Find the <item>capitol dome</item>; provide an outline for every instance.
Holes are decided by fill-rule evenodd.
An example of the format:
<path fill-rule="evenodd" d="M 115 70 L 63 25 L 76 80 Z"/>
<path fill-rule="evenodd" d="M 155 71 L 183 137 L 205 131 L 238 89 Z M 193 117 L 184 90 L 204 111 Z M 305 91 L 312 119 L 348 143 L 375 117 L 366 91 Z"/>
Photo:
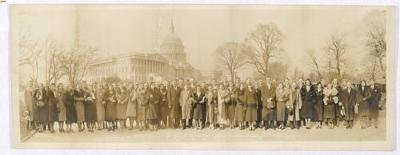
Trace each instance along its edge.
<path fill-rule="evenodd" d="M 165 37 L 161 45 L 160 46 L 161 53 L 167 58 L 171 61 L 175 61 L 182 62 L 182 63 L 186 62 L 186 54 L 184 51 L 184 46 L 180 38 L 175 32 L 175 28 L 172 19 L 171 22 L 169 29 L 169 32 Z"/>
<path fill-rule="evenodd" d="M 170 30 L 171 31 L 167 34 L 162 43 L 161 46 L 176 46 L 183 47 L 183 43 L 182 42 L 178 35 L 174 32 L 174 28 L 173 25 L 171 25 Z"/>

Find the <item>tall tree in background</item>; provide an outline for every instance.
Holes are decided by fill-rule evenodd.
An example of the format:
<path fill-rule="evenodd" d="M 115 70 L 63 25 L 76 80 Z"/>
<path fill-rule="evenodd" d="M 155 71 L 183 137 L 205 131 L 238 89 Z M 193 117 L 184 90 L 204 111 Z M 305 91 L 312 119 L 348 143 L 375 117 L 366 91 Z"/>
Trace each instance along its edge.
<path fill-rule="evenodd" d="M 271 59 L 278 57 L 283 50 L 281 47 L 281 43 L 283 38 L 283 35 L 276 24 L 272 23 L 268 24 L 261 24 L 257 26 L 255 30 L 251 31 L 249 36 L 246 40 L 253 49 L 248 53 L 249 59 L 249 63 L 253 64 L 258 72 L 265 77 L 269 74 Z"/>
<path fill-rule="evenodd" d="M 61 63 L 59 63 L 63 52 L 61 48 L 54 40 L 49 40 L 49 39 L 45 41 L 45 47 L 44 51 L 46 54 L 45 69 L 46 67 L 46 82 L 49 83 L 57 83 L 58 81 L 64 74 Z"/>
<path fill-rule="evenodd" d="M 225 68 L 229 71 L 231 79 L 234 80 L 237 69 L 238 69 L 244 65 L 248 62 L 247 59 L 246 55 L 249 51 L 249 49 L 246 45 L 242 43 L 232 42 L 228 42 L 217 48 L 215 52 L 216 57 L 216 62 L 219 67 Z"/>
<path fill-rule="evenodd" d="M 322 77 L 322 76 L 320 68 L 321 67 L 319 62 L 318 61 L 317 56 L 316 58 L 315 52 L 314 50 L 311 50 L 307 51 L 307 56 L 309 60 L 310 64 L 312 67 L 314 71 L 315 72 L 316 72 L 318 77 L 316 78 L 321 79 Z"/>
<path fill-rule="evenodd" d="M 61 55 L 60 56 L 60 62 L 59 62 L 63 71 L 67 77 L 69 82 L 72 86 L 76 86 L 78 83 L 83 81 L 87 73 L 89 64 L 93 55 L 97 50 L 96 48 L 90 47 L 73 46 L 70 51 L 66 52 L 65 52 Z"/>
<path fill-rule="evenodd" d="M 345 44 L 344 37 L 340 35 L 335 34 L 331 34 L 329 38 L 327 46 L 328 64 L 328 70 L 329 70 L 333 69 L 336 73 L 336 76 L 333 76 L 334 77 L 341 79 L 343 78 L 343 66 L 345 62 L 345 56 L 347 45 Z M 332 78 L 332 75 L 330 75 L 331 76 Z"/>
<path fill-rule="evenodd" d="M 18 64 L 22 66 L 26 65 L 30 66 L 32 72 L 30 78 L 32 82 L 37 82 L 38 78 L 39 70 L 39 66 L 40 58 L 43 52 L 43 48 L 39 42 L 38 40 L 34 40 L 29 32 L 25 31 L 19 31 L 21 32 L 18 34 L 18 38 L 19 36 L 17 48 L 18 46 L 19 59 L 17 60 L 19 60 Z"/>
<path fill-rule="evenodd" d="M 383 78 L 385 78 L 385 71 L 386 73 L 384 58 L 385 60 L 386 54 L 386 28 L 385 11 L 373 11 L 368 14 L 366 21 L 367 28 L 366 37 L 366 45 L 369 50 L 369 53 L 372 58 L 371 57 L 372 63 L 372 69 L 371 76 L 374 80 L 376 77 L 376 72 L 377 72 L 379 68 L 380 70 L 383 74 Z"/>

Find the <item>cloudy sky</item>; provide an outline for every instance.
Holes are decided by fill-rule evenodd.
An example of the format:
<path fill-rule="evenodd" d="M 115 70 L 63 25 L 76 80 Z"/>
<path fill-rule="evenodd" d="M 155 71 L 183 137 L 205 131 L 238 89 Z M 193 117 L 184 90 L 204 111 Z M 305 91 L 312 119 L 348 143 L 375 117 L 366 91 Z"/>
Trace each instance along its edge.
<path fill-rule="evenodd" d="M 171 19 L 174 21 L 176 33 L 180 36 L 184 44 L 188 60 L 196 68 L 209 71 L 215 69 L 212 54 L 216 48 L 226 42 L 235 41 L 243 41 L 258 24 L 276 23 L 284 35 L 282 46 L 287 55 L 286 60 L 291 68 L 297 68 L 303 71 L 309 70 L 305 56 L 307 50 L 313 50 L 322 54 L 330 33 L 344 35 L 348 44 L 348 56 L 351 63 L 359 65 L 358 61 L 364 57 L 366 52 L 364 47 L 365 19 L 369 12 L 383 8 L 371 7 L 343 7 L 299 6 L 295 7 L 285 6 L 228 6 L 224 5 L 214 6 L 187 6 L 179 5 L 173 6 L 117 5 L 111 6 L 91 5 L 89 6 L 80 6 L 80 27 L 81 44 L 85 44 L 99 48 L 100 55 L 107 55 L 131 52 L 157 52 L 157 48 L 162 41 L 168 30 Z M 16 6 L 12 8 L 12 27 L 15 33 L 24 30 L 30 31 L 33 38 L 42 39 L 51 38 L 65 45 L 71 44 L 74 40 L 75 18 L 76 7 L 71 5 L 59 6 Z"/>

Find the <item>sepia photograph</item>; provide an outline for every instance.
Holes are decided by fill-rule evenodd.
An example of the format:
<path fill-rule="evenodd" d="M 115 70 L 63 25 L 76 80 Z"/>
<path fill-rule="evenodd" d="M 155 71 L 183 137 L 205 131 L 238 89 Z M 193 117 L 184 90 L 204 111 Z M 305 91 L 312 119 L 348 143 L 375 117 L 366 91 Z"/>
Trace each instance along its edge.
<path fill-rule="evenodd" d="M 9 7 L 11 96 L 11 127 L 13 148 L 51 148 L 160 149 L 265 150 L 391 150 L 395 148 L 395 90 L 397 63 L 395 15 L 395 6 L 250 5 L 139 5 L 65 4 L 59 5 L 41 4 L 14 4 Z"/>

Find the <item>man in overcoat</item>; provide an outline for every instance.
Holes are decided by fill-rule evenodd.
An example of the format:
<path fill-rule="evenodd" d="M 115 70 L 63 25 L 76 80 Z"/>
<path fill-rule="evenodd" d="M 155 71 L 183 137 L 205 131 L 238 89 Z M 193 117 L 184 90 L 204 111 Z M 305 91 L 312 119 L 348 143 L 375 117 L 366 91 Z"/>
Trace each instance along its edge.
<path fill-rule="evenodd" d="M 347 82 L 346 84 L 346 88 L 342 92 L 340 95 L 340 100 L 341 102 L 339 104 L 343 105 L 341 106 L 344 112 L 344 119 L 346 122 L 346 128 L 348 128 L 348 129 L 353 127 L 354 113 L 354 107 L 356 103 L 356 91 L 350 87 L 352 86 L 350 82 Z"/>
<path fill-rule="evenodd" d="M 275 92 L 275 88 L 272 84 L 271 80 L 268 76 L 265 81 L 265 84 L 261 87 L 261 91 L 262 109 L 262 119 L 264 122 L 264 126 L 266 130 L 269 128 L 276 128 L 276 115 Z"/>
<path fill-rule="evenodd" d="M 369 82 L 369 86 L 371 94 L 370 101 L 369 99 L 370 112 L 369 116 L 371 121 L 375 128 L 379 127 L 378 126 L 379 102 L 381 98 L 381 91 L 375 84 L 373 80 L 370 80 Z"/>
<path fill-rule="evenodd" d="M 167 97 L 169 112 L 169 117 L 171 120 L 171 124 L 172 128 L 176 128 L 179 122 L 179 118 L 180 118 L 179 114 L 180 110 L 180 105 L 179 101 L 181 89 L 177 84 L 176 81 L 173 81 L 171 86 L 169 86 L 169 88 L 167 92 Z"/>

